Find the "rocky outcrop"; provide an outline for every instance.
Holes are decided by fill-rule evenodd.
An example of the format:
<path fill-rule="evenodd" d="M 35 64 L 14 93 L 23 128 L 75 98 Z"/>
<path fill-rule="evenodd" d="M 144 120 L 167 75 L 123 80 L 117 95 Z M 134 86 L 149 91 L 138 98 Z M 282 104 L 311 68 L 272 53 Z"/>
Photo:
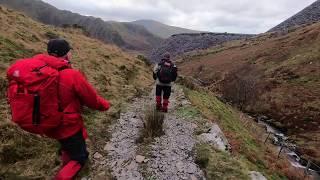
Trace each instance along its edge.
<path fill-rule="evenodd" d="M 200 134 L 198 137 L 201 143 L 208 144 L 212 145 L 212 146 L 221 151 L 229 151 L 231 148 L 226 137 L 224 135 L 222 131 L 218 125 L 216 124 L 210 123 L 209 122 L 207 126 L 210 126 L 208 132 Z"/>
<path fill-rule="evenodd" d="M 298 13 L 280 24 L 268 31 L 268 32 L 281 31 L 286 31 L 291 28 L 294 27 L 296 27 L 305 24 L 309 24 L 320 21 L 320 0 L 318 0 L 312 4 L 304 9 Z"/>
<path fill-rule="evenodd" d="M 66 26 L 80 27 L 84 29 L 90 36 L 98 39 L 107 43 L 114 44 L 122 48 L 144 52 L 150 50 L 160 43 L 162 39 L 155 36 L 146 29 L 143 26 L 131 23 L 126 23 L 110 21 L 105 21 L 99 18 L 92 17 L 88 16 L 83 16 L 79 14 L 70 12 L 71 11 L 60 10 L 50 5 L 39 0 L 0 0 L 0 4 L 4 5 L 16 10 L 21 11 L 35 19 L 43 23 L 52 25 L 65 27 Z"/>
<path fill-rule="evenodd" d="M 195 34 L 180 34 L 171 36 L 171 37 L 164 41 L 157 48 L 153 49 L 149 58 L 152 62 L 158 62 L 162 59 L 161 58 L 164 53 L 169 52 L 173 58 L 175 57 L 191 51 L 197 50 L 206 49 L 213 46 L 219 45 L 228 41 L 243 39 L 249 38 L 253 36 L 253 35 L 240 34 L 218 33 L 197 33 Z"/>

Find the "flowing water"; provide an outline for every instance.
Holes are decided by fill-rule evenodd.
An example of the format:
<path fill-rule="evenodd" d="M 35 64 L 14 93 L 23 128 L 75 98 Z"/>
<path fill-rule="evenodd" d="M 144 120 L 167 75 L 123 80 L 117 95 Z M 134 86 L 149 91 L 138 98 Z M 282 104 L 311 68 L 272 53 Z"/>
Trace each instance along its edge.
<path fill-rule="evenodd" d="M 279 152 L 281 151 L 280 157 L 281 155 L 282 157 L 284 153 L 286 155 L 285 156 L 289 161 L 293 167 L 298 168 L 300 168 L 306 170 L 307 168 L 308 161 L 299 156 L 295 151 L 295 149 L 296 145 L 287 141 L 289 138 L 283 133 L 268 123 L 267 120 L 259 120 L 262 118 L 257 118 L 258 124 L 264 126 L 268 134 L 269 132 L 270 134 L 269 138 L 278 148 Z M 309 172 L 316 180 L 320 179 L 319 172 L 320 174 L 320 168 L 316 169 L 309 168 Z"/>

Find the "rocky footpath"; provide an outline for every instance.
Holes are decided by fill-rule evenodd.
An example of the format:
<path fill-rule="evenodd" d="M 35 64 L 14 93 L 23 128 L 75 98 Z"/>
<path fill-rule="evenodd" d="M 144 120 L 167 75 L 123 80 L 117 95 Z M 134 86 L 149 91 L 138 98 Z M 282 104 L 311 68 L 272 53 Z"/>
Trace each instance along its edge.
<path fill-rule="evenodd" d="M 137 157 L 137 152 L 138 146 L 135 141 L 140 137 L 140 132 L 143 127 L 143 107 L 142 105 L 146 103 L 146 99 L 135 99 L 128 108 L 126 113 L 121 113 L 120 118 L 109 130 L 112 135 L 110 141 L 106 144 L 104 149 L 108 154 L 107 161 L 107 165 L 112 171 L 112 176 L 119 180 L 138 180 L 143 179 L 143 177 L 139 170 L 139 157 Z"/>
<path fill-rule="evenodd" d="M 164 121 L 164 135 L 160 137 L 155 138 L 148 144 L 136 142 L 140 137 L 141 131 L 144 127 L 143 119 L 144 115 L 144 106 L 150 104 L 153 100 L 153 93 L 149 96 L 133 100 L 127 108 L 125 113 L 121 113 L 120 118 L 108 130 L 111 134 L 111 139 L 105 145 L 104 150 L 107 155 L 103 155 L 96 152 L 93 156 L 93 166 L 97 173 L 93 177 L 85 179 L 110 179 L 111 177 L 120 180 L 139 180 L 146 179 L 169 180 L 202 180 L 206 179 L 204 173 L 195 162 L 195 146 L 199 143 L 207 143 L 222 151 L 226 151 L 230 148 L 228 142 L 219 126 L 206 120 L 202 119 L 201 122 L 205 122 L 206 131 L 198 136 L 195 135 L 195 131 L 199 126 L 197 119 L 192 119 L 180 116 L 177 111 L 178 107 L 190 107 L 191 103 L 187 100 L 181 88 L 175 86 L 171 99 L 169 111 L 166 115 Z M 256 172 L 252 172 L 251 179 L 264 179 Z M 106 174 L 107 170 L 111 171 L 110 175 Z M 141 151 L 141 149 L 147 149 L 147 151 Z"/>
<path fill-rule="evenodd" d="M 174 110 L 177 105 L 181 105 L 179 106 L 190 104 L 185 98 L 181 89 L 175 88 L 174 93 L 171 99 L 171 105 L 170 112 L 166 116 L 164 121 L 164 125 L 165 135 L 155 139 L 154 143 L 151 144 L 151 158 L 148 162 L 148 166 L 147 171 L 151 173 L 153 178 L 158 179 L 174 180 L 185 179 L 197 180 L 198 179 L 205 179 L 204 174 L 197 164 L 195 164 L 194 158 L 192 153 L 197 141 L 193 134 L 195 129 L 197 125 L 191 122 L 181 118 L 179 118 Z"/>
<path fill-rule="evenodd" d="M 104 146 L 103 151 L 105 152 L 101 153 L 97 152 L 93 153 L 92 167 L 93 171 L 89 177 L 82 178 L 82 180 L 92 180 L 97 179 L 102 180 L 106 179 L 131 180 L 139 180 L 143 179 L 143 177 L 139 170 L 139 165 L 137 161 L 136 161 L 138 146 L 135 141 L 140 137 L 140 132 L 143 128 L 142 114 L 143 110 L 143 106 L 136 106 L 137 104 L 142 105 L 149 99 L 134 99 L 127 108 L 125 113 L 121 113 L 119 119 L 105 132 L 111 134 L 111 138 Z"/>
<path fill-rule="evenodd" d="M 244 39 L 252 37 L 253 35 L 240 34 L 220 33 L 196 33 L 194 34 L 182 34 L 174 35 L 167 39 L 162 42 L 157 48 L 153 49 L 149 58 L 152 62 L 158 62 L 162 59 L 161 58 L 164 53 L 169 52 L 172 56 L 173 58 L 182 54 L 196 50 L 199 50 L 206 49 L 213 46 L 219 45 L 226 42 L 234 40 Z"/>

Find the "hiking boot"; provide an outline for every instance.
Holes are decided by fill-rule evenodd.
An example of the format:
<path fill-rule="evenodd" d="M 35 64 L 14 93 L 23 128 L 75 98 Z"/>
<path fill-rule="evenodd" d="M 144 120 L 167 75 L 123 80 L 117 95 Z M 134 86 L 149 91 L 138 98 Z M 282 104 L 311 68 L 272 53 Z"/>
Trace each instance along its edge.
<path fill-rule="evenodd" d="M 70 160 L 72 161 L 70 161 L 64 166 L 63 166 L 55 177 L 54 180 L 71 180 L 75 178 L 75 177 L 81 169 L 81 164 L 76 161 Z"/>

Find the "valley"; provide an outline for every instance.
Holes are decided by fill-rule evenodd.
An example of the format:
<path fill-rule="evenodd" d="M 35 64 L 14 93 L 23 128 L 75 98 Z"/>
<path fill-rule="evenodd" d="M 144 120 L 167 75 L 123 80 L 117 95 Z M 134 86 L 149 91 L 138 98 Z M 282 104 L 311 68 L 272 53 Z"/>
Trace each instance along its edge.
<path fill-rule="evenodd" d="M 314 24 L 284 35 L 273 33 L 265 34 L 246 41 L 236 41 L 212 48 L 199 53 L 195 53 L 177 60 L 180 62 L 181 72 L 186 76 L 191 76 L 206 83 L 205 87 L 214 92 L 218 93 L 224 98 L 234 104 L 243 111 L 256 114 L 266 115 L 272 119 L 270 123 L 281 129 L 294 139 L 300 148 L 300 152 L 314 158 L 319 163 L 319 155 L 317 150 L 320 145 L 317 137 L 319 137 L 319 101 L 319 79 L 320 75 L 319 46 L 318 42 L 319 34 L 319 24 Z"/>

